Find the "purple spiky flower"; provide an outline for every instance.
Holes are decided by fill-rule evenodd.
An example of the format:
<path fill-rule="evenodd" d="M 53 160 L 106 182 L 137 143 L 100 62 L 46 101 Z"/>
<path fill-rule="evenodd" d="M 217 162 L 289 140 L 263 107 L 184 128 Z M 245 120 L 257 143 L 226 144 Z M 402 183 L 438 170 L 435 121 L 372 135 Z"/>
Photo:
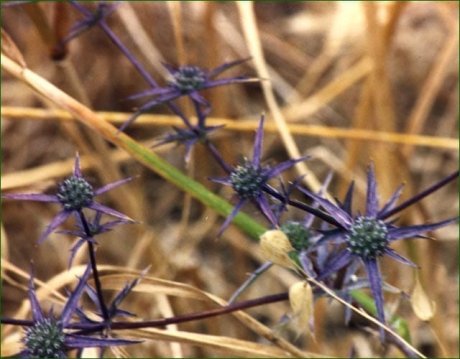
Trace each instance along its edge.
<path fill-rule="evenodd" d="M 299 162 L 305 160 L 307 157 L 285 161 L 273 167 L 263 166 L 261 162 L 263 135 L 264 116 L 262 116 L 256 133 L 252 160 L 245 158 L 241 164 L 233 168 L 227 166 L 228 177 L 218 178 L 211 178 L 212 181 L 232 187 L 239 200 L 231 213 L 227 218 L 219 231 L 219 235 L 222 233 L 239 211 L 248 201 L 252 201 L 261 211 L 272 224 L 276 226 L 278 221 L 271 208 L 265 193 L 264 192 L 268 185 L 269 180 L 276 177 Z"/>
<path fill-rule="evenodd" d="M 7 199 L 56 203 L 60 204 L 62 209 L 53 219 L 39 239 L 39 243 L 43 242 L 47 237 L 73 213 L 80 214 L 82 210 L 86 208 L 115 217 L 126 222 L 134 222 L 131 218 L 111 208 L 94 201 L 95 197 L 126 183 L 132 180 L 132 178 L 123 179 L 106 185 L 98 189 L 94 189 L 92 185 L 83 177 L 81 172 L 79 156 L 77 152 L 74 167 L 73 174 L 59 184 L 57 193 L 53 195 L 41 194 L 4 194 L 3 198 Z"/>
<path fill-rule="evenodd" d="M 199 92 L 206 89 L 237 83 L 253 82 L 258 80 L 244 76 L 239 76 L 216 79 L 220 74 L 233 67 L 241 64 L 249 60 L 248 58 L 225 63 L 211 70 L 206 70 L 197 66 L 191 65 L 187 65 L 176 67 L 168 64 L 164 64 L 170 76 L 167 85 L 163 87 L 154 87 L 135 95 L 129 97 L 128 99 L 134 99 L 146 97 L 152 97 L 154 98 L 143 105 L 120 127 L 120 131 L 122 131 L 133 122 L 141 114 L 163 103 L 169 103 L 183 96 L 187 96 L 191 99 L 193 103 L 209 108 L 210 104 Z"/>
<path fill-rule="evenodd" d="M 364 215 L 352 213 L 353 182 L 349 188 L 344 203 L 337 205 L 305 189 L 300 190 L 314 200 L 337 221 L 336 228 L 326 232 L 324 238 L 317 244 L 321 245 L 327 242 L 346 245 L 340 250 L 329 261 L 317 279 L 324 279 L 341 269 L 357 261 L 362 263 L 366 270 L 370 288 L 376 304 L 378 319 L 385 324 L 384 303 L 382 291 L 382 278 L 377 259 L 386 255 L 406 265 L 416 266 L 413 262 L 405 258 L 392 249 L 391 245 L 393 241 L 417 237 L 424 233 L 435 230 L 458 221 L 458 217 L 453 218 L 436 223 L 401 227 L 396 227 L 390 217 L 418 201 L 458 177 L 458 171 L 396 207 L 394 207 L 402 192 L 402 185 L 397 189 L 383 207 L 379 209 L 377 186 L 373 164 L 368 168 L 367 183 L 367 192 L 366 209 Z M 381 329 L 381 337 L 384 341 L 384 331 Z"/>
<path fill-rule="evenodd" d="M 91 267 L 88 265 L 83 275 L 79 280 L 78 284 L 74 291 L 70 294 L 59 318 L 56 318 L 52 312 L 47 315 L 43 313 L 36 295 L 33 276 L 29 279 L 29 287 L 28 291 L 33 321 L 33 324 L 26 328 L 22 341 L 24 345 L 24 349 L 19 354 L 20 357 L 31 358 L 67 358 L 66 354 L 69 350 L 95 347 L 101 348 L 138 343 L 137 341 L 109 338 L 100 338 L 92 336 L 78 334 L 70 329 L 69 325 L 78 305 L 79 301 L 91 272 Z"/>

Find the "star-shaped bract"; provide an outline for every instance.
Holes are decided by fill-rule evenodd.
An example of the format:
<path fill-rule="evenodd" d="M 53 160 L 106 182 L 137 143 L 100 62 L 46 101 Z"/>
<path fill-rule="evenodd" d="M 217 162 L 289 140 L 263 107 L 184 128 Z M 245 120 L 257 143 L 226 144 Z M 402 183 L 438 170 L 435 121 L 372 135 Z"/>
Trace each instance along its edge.
<path fill-rule="evenodd" d="M 90 266 L 87 267 L 83 275 L 79 280 L 78 284 L 74 291 L 70 294 L 59 318 L 56 318 L 52 313 L 45 315 L 42 310 L 35 292 L 33 276 L 30 277 L 28 294 L 31 305 L 31 310 L 34 324 L 26 328 L 23 340 L 24 346 L 24 350 L 18 355 L 28 358 L 67 358 L 66 352 L 73 349 L 78 349 L 96 347 L 102 348 L 106 347 L 139 343 L 136 341 L 108 338 L 101 338 L 85 335 L 73 333 L 68 327 L 72 318 L 91 272 Z"/>
<path fill-rule="evenodd" d="M 169 133 L 162 137 L 155 145 L 155 147 L 168 143 L 175 142 L 178 144 L 183 144 L 185 147 L 185 162 L 188 163 L 189 161 L 192 148 L 196 143 L 200 142 L 202 143 L 208 140 L 208 134 L 211 132 L 223 127 L 225 125 L 211 126 L 207 126 L 205 122 L 208 111 L 203 111 L 198 103 L 194 105 L 198 120 L 196 125 L 194 125 L 185 117 L 182 118 L 187 128 L 184 129 L 173 126 L 175 133 Z"/>
<path fill-rule="evenodd" d="M 274 226 L 278 225 L 277 219 L 272 210 L 269 203 L 264 190 L 268 186 L 267 182 L 293 166 L 297 163 L 306 159 L 306 157 L 285 161 L 273 167 L 265 166 L 261 166 L 261 159 L 263 136 L 264 115 L 262 116 L 256 133 L 252 160 L 245 158 L 243 163 L 234 168 L 229 167 L 229 176 L 222 178 L 211 178 L 212 181 L 226 185 L 231 186 L 237 195 L 239 200 L 229 216 L 227 218 L 219 231 L 219 237 L 245 203 L 250 201 L 254 203 Z"/>
<path fill-rule="evenodd" d="M 373 165 L 371 164 L 368 170 L 367 181 L 367 194 L 365 215 L 353 215 L 352 210 L 353 182 L 348 191 L 344 203 L 336 205 L 324 198 L 304 189 L 302 191 L 320 204 L 329 214 L 335 218 L 339 225 L 336 229 L 330 230 L 318 244 L 323 245 L 328 241 L 338 244 L 342 243 L 346 246 L 329 260 L 327 265 L 323 272 L 319 275 L 318 279 L 323 279 L 357 260 L 363 264 L 366 270 L 370 288 L 376 304 L 378 320 L 385 324 L 384 303 L 382 289 L 382 278 L 378 264 L 378 258 L 386 255 L 407 265 L 416 266 L 414 263 L 400 255 L 390 247 L 391 243 L 397 240 L 412 238 L 448 225 L 457 221 L 458 217 L 435 223 L 400 227 L 395 226 L 392 221 L 387 221 L 388 217 L 395 214 L 395 205 L 402 192 L 402 185 L 398 188 L 383 207 L 379 209 L 377 186 Z M 425 193 L 431 193 L 433 189 L 427 189 Z M 399 206 L 398 212 L 407 206 Z M 382 341 L 384 338 L 384 332 L 381 328 Z M 412 204 L 415 201 L 409 200 L 405 202 Z M 419 201 L 423 196 L 415 196 Z M 437 183 L 432 188 L 439 188 Z"/>
<path fill-rule="evenodd" d="M 84 18 L 73 25 L 69 31 L 69 32 L 62 41 L 62 43 L 67 43 L 69 42 L 83 33 L 89 30 L 102 21 L 115 10 L 121 4 L 108 4 L 104 2 L 98 3 L 95 11 L 94 12 L 82 6 L 77 7 L 84 13 Z M 71 2 L 75 4 L 75 0 Z"/>
<path fill-rule="evenodd" d="M 152 88 L 135 95 L 129 97 L 128 99 L 134 99 L 151 96 L 154 98 L 143 105 L 118 129 L 122 131 L 128 126 L 141 114 L 151 109 L 160 104 L 169 102 L 183 96 L 188 96 L 195 103 L 202 105 L 206 107 L 210 107 L 209 103 L 205 98 L 200 95 L 199 91 L 211 88 L 237 83 L 251 82 L 256 80 L 245 76 L 241 76 L 218 79 L 215 78 L 225 71 L 249 60 L 248 58 L 226 63 L 209 71 L 203 69 L 197 66 L 187 65 L 176 67 L 167 64 L 163 64 L 167 70 L 171 78 L 166 86 Z"/>
<path fill-rule="evenodd" d="M 119 308 L 119 307 L 122 302 L 133 289 L 137 285 L 138 285 L 147 270 L 142 272 L 140 277 L 133 280 L 127 283 L 116 295 L 111 302 L 107 309 L 108 318 L 106 319 L 110 322 L 116 317 L 132 317 L 136 316 L 135 314 Z M 91 300 L 100 310 L 96 314 L 102 318 L 103 318 L 102 312 L 96 291 L 91 286 L 87 285 L 86 287 L 86 291 Z M 82 312 L 84 311 L 78 310 L 78 314 L 82 320 L 88 323 L 98 323 L 91 319 Z"/>
<path fill-rule="evenodd" d="M 78 153 L 77 152 L 74 166 L 73 175 L 63 181 L 59 184 L 57 193 L 53 195 L 41 194 L 4 194 L 3 198 L 16 200 L 37 201 L 41 202 L 58 203 L 62 206 L 61 210 L 53 219 L 39 239 L 39 243 L 43 242 L 49 235 L 73 213 L 79 213 L 86 208 L 112 216 L 127 222 L 132 222 L 133 220 L 127 216 L 111 208 L 96 202 L 93 198 L 130 181 L 133 178 L 128 178 L 113 182 L 95 190 L 93 188 L 82 175 L 80 167 L 80 162 Z"/>
<path fill-rule="evenodd" d="M 91 221 L 88 220 L 87 224 L 90 236 L 87 234 L 85 227 L 80 216 L 75 212 L 76 230 L 67 230 L 59 231 L 58 233 L 68 234 L 79 238 L 74 245 L 70 249 L 71 254 L 70 254 L 68 267 L 70 267 L 75 256 L 78 250 L 85 242 L 89 241 L 96 245 L 94 237 L 100 234 L 105 233 L 111 230 L 118 225 L 123 224 L 134 223 L 133 221 L 124 219 L 118 219 L 111 221 L 101 223 L 102 216 L 102 212 L 97 211 Z"/>

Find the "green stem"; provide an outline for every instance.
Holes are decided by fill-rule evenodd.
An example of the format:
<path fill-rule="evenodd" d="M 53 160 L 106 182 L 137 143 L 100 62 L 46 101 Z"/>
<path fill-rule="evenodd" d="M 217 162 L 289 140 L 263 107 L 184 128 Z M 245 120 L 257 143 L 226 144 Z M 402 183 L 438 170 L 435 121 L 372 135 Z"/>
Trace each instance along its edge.
<path fill-rule="evenodd" d="M 215 210 L 216 212 L 225 217 L 231 213 L 233 206 L 219 196 L 214 194 L 201 184 L 195 181 L 145 147 L 128 137 L 123 137 L 123 141 L 136 157 L 150 168 L 169 182 L 175 185 L 198 200 L 206 206 Z M 258 240 L 259 236 L 264 233 L 267 229 L 263 226 L 244 213 L 240 212 L 234 218 L 233 223 L 255 240 Z"/>
<path fill-rule="evenodd" d="M 201 184 L 195 181 L 167 162 L 137 142 L 128 137 L 123 136 L 122 142 L 129 148 L 131 154 L 166 180 L 175 185 L 195 198 L 207 206 L 223 216 L 227 216 L 231 213 L 233 206 L 222 198 L 214 194 Z M 241 212 L 234 218 L 233 223 L 255 240 L 268 229 L 255 221 L 249 216 Z M 356 290 L 351 292 L 353 297 L 366 311 L 376 316 L 376 308 L 373 299 L 363 292 Z M 390 323 L 397 333 L 407 341 L 410 342 L 410 332 L 406 321 L 399 317 L 393 316 Z"/>
<path fill-rule="evenodd" d="M 377 317 L 377 312 L 374 300 L 369 296 L 363 292 L 358 290 L 351 291 L 351 295 L 353 298 L 355 300 L 369 313 Z M 399 335 L 409 343 L 411 343 L 410 331 L 407 322 L 399 316 L 394 316 L 390 319 L 389 323 Z"/>

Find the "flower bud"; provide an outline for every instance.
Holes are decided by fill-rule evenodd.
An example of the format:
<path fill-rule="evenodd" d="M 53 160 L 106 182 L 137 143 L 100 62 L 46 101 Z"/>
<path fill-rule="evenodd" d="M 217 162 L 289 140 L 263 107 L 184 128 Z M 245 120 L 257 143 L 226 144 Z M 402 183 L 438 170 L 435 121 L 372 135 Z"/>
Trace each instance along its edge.
<path fill-rule="evenodd" d="M 313 317 L 313 293 L 311 287 L 309 283 L 305 281 L 301 281 L 294 284 L 290 287 L 289 292 L 289 298 L 290 304 L 293 314 L 294 319 L 296 320 L 299 334 L 304 332 L 309 333 L 310 329 L 309 325 L 311 320 Z"/>
<path fill-rule="evenodd" d="M 30 357 L 37 358 L 65 358 L 66 356 L 64 350 L 65 346 L 64 342 L 65 338 L 62 328 L 53 318 L 44 318 L 43 320 L 39 321 L 27 329 L 24 341 L 27 353 Z"/>
<path fill-rule="evenodd" d="M 272 262 L 281 266 L 288 267 L 293 267 L 294 265 L 289 255 L 294 249 L 291 244 L 286 234 L 279 230 L 269 230 L 263 234 L 260 238 L 260 243 L 262 254 L 266 259 Z"/>
<path fill-rule="evenodd" d="M 435 310 L 435 301 L 430 300 L 422 286 L 419 278 L 417 274 L 415 281 L 415 286 L 411 296 L 411 304 L 415 314 L 419 318 L 424 321 L 428 321 L 434 316 Z"/>

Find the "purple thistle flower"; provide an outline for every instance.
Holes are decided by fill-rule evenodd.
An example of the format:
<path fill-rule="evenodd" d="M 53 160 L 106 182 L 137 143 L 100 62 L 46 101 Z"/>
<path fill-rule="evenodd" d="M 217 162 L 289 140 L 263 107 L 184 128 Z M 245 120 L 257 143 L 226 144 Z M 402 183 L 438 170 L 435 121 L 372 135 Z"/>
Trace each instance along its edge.
<path fill-rule="evenodd" d="M 432 186 L 420 194 L 398 206 L 398 211 L 395 211 L 395 205 L 402 192 L 402 185 L 398 188 L 383 207 L 379 210 L 377 187 L 373 164 L 368 168 L 366 209 L 364 215 L 353 215 L 352 210 L 353 182 L 350 186 L 343 204 L 336 205 L 329 201 L 305 189 L 299 188 L 304 193 L 320 204 L 338 223 L 337 228 L 325 232 L 325 236 L 318 243 L 319 245 L 328 242 L 345 244 L 345 248 L 339 251 L 328 261 L 324 271 L 317 278 L 324 279 L 347 265 L 352 264 L 357 260 L 363 264 L 366 270 L 370 288 L 374 298 L 377 310 L 378 319 L 385 324 L 384 303 L 382 289 L 382 278 L 377 259 L 382 256 L 386 255 L 404 264 L 416 267 L 414 263 L 400 255 L 390 247 L 391 243 L 397 240 L 418 237 L 423 233 L 441 228 L 457 221 L 457 217 L 436 223 L 401 227 L 396 227 L 391 220 L 385 221 L 389 217 L 421 199 L 440 187 L 439 183 Z M 458 176 L 458 172 L 439 182 L 444 185 Z M 381 328 L 381 337 L 384 341 L 384 332 Z"/>
<path fill-rule="evenodd" d="M 53 219 L 39 239 L 38 243 L 42 242 L 60 225 L 73 213 L 79 213 L 86 208 L 112 216 L 126 222 L 134 222 L 131 218 L 111 208 L 94 201 L 94 197 L 104 193 L 121 185 L 131 181 L 132 177 L 113 182 L 95 190 L 86 180 L 81 173 L 79 156 L 77 152 L 74 166 L 73 175 L 63 181 L 59 184 L 57 193 L 55 195 L 37 194 L 4 194 L 2 197 L 7 199 L 56 203 L 61 203 L 62 209 Z"/>
<path fill-rule="evenodd" d="M 239 211 L 248 201 L 252 201 L 275 227 L 278 221 L 270 206 L 264 190 L 268 186 L 267 182 L 293 166 L 297 163 L 306 159 L 306 157 L 286 161 L 279 164 L 274 167 L 264 166 L 261 165 L 261 159 L 263 136 L 264 115 L 262 116 L 256 134 L 252 161 L 246 158 L 243 163 L 233 168 L 227 166 L 228 177 L 220 178 L 211 178 L 212 181 L 226 185 L 231 186 L 239 198 L 239 200 L 231 213 L 227 218 L 219 231 L 219 237 Z"/>
<path fill-rule="evenodd" d="M 256 80 L 245 76 L 241 76 L 218 79 L 215 78 L 225 71 L 247 61 L 251 58 L 248 58 L 226 63 L 213 69 L 208 71 L 196 66 L 187 65 L 178 67 L 175 67 L 167 64 L 163 64 L 169 73 L 170 79 L 166 87 L 155 87 L 132 96 L 127 99 L 134 99 L 152 96 L 155 98 L 142 106 L 118 129 L 122 131 L 134 121 L 141 114 L 161 104 L 170 102 L 182 96 L 189 96 L 193 103 L 209 108 L 210 106 L 209 102 L 199 94 L 199 91 L 211 88 L 237 83 L 251 82 Z"/>
<path fill-rule="evenodd" d="M 69 330 L 69 325 L 72 318 L 91 272 L 91 267 L 88 265 L 83 275 L 79 280 L 77 287 L 70 295 L 65 305 L 59 318 L 57 318 L 50 312 L 48 316 L 44 314 L 39 304 L 34 285 L 33 276 L 29 279 L 29 298 L 31 305 L 31 310 L 34 324 L 26 328 L 23 340 L 24 346 L 24 350 L 19 353 L 20 357 L 33 358 L 67 358 L 66 352 L 73 349 L 78 349 L 94 347 L 101 347 L 99 348 L 137 343 L 136 341 L 108 338 L 100 338 L 77 334 Z"/>

